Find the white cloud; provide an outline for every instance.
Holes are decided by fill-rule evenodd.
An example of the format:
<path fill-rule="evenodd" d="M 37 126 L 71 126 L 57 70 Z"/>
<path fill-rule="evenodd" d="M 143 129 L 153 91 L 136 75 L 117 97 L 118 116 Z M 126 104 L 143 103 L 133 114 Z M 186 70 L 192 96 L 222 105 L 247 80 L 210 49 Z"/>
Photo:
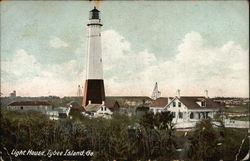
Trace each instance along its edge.
<path fill-rule="evenodd" d="M 27 53 L 24 49 L 19 49 L 21 50 L 17 50 L 11 60 L 5 61 L 2 62 L 1 92 L 6 96 L 13 90 L 16 90 L 18 93 L 18 95 L 25 96 L 33 96 L 52 95 L 65 96 L 72 95 L 76 95 L 76 88 L 78 84 L 83 84 L 84 77 L 84 73 L 77 68 L 77 60 L 72 60 L 59 64 L 42 64 L 38 62 L 34 56 Z M 12 76 L 11 78 L 8 78 L 8 74 Z"/>
<path fill-rule="evenodd" d="M 184 95 L 204 95 L 203 90 L 208 89 L 211 96 L 248 96 L 248 50 L 244 50 L 240 45 L 232 41 L 229 42 L 220 47 L 209 47 L 206 42 L 198 32 L 191 32 L 186 34 L 178 48 L 178 53 L 173 55 L 174 58 L 169 59 L 165 61 L 156 58 L 154 53 L 148 53 L 147 50 L 136 53 L 130 49 L 130 43 L 127 41 L 120 35 L 114 31 L 105 31 L 104 34 L 104 55 L 104 74 L 108 93 L 111 95 L 150 95 L 155 81 L 158 81 L 163 94 L 168 96 L 175 95 L 176 89 L 181 89 Z M 105 43 L 107 39 L 109 43 Z"/>
<path fill-rule="evenodd" d="M 181 89 L 181 95 L 203 95 L 204 90 L 208 88 L 210 96 L 248 96 L 249 83 L 248 70 L 248 50 L 243 49 L 237 42 L 230 41 L 219 47 L 213 47 L 209 46 L 204 38 L 198 32 L 191 32 L 186 34 L 181 43 L 177 46 L 178 52 L 171 58 L 164 60 L 157 58 L 154 53 L 148 52 L 146 49 L 137 53 L 131 49 L 131 44 L 121 35 L 113 30 L 107 30 L 102 33 L 103 51 L 103 60 L 105 84 L 105 88 L 107 95 L 145 95 L 150 96 L 155 82 L 159 82 L 159 88 L 164 96 L 171 96 L 175 95 L 177 89 Z M 40 64 L 32 55 L 28 54 L 25 50 L 21 49 L 16 51 L 16 53 L 11 60 L 2 62 L 2 69 L 3 71 L 18 77 L 18 81 L 9 82 L 5 80 L 2 83 L 2 91 L 9 93 L 14 89 L 21 95 L 31 96 L 38 95 L 57 95 L 61 96 L 70 95 L 75 95 L 78 84 L 84 85 L 84 70 L 78 70 L 84 59 L 78 60 L 72 60 L 61 64 L 45 65 Z M 78 49 L 75 54 L 79 54 Z M 33 77 L 26 77 L 30 75 Z"/>
<path fill-rule="evenodd" d="M 30 75 L 38 74 L 41 69 L 41 65 L 40 64 L 33 55 L 29 55 L 24 49 L 18 49 L 15 54 L 12 58 L 11 60 L 2 61 L 2 71 L 13 74 L 16 76 L 28 75 L 32 74 Z"/>
<path fill-rule="evenodd" d="M 69 45 L 69 44 L 57 37 L 52 37 L 54 38 L 49 41 L 51 42 L 49 42 L 51 47 L 56 48 L 68 47 Z"/>

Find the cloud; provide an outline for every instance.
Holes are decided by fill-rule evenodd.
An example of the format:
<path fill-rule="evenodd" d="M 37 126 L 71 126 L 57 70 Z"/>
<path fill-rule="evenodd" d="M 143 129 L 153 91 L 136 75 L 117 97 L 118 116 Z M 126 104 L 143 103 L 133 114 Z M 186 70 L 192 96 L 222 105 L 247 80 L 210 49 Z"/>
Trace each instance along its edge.
<path fill-rule="evenodd" d="M 248 75 L 249 71 L 249 62 L 248 49 L 244 49 L 237 43 L 233 41 L 229 41 L 221 46 L 216 47 L 208 45 L 208 43 L 199 32 L 188 32 L 177 47 L 177 53 L 172 53 L 172 57 L 164 57 L 164 59 L 157 57 L 155 53 L 150 52 L 146 49 L 137 52 L 132 49 L 130 42 L 117 32 L 113 30 L 107 30 L 102 33 L 103 59 L 105 89 L 107 95 L 143 95 L 150 96 L 155 82 L 157 81 L 163 96 L 175 96 L 177 88 L 181 90 L 181 95 L 204 95 L 204 89 L 209 89 L 209 96 L 248 96 L 249 79 Z M 10 93 L 13 89 L 17 90 L 19 95 L 28 96 L 50 95 L 67 96 L 76 94 L 78 84 L 84 85 L 85 75 L 85 70 L 81 66 L 84 59 L 72 60 L 63 63 L 55 64 L 42 64 L 38 62 L 34 56 L 22 49 L 16 51 L 11 60 L 2 61 L 2 69 L 5 78 L 1 78 L 2 82 L 2 93 Z M 83 46 L 76 48 L 75 53 L 78 57 L 83 57 L 83 54 L 80 56 L 80 52 Z M 11 80 L 6 78 L 9 74 L 16 77 Z"/>
<path fill-rule="evenodd" d="M 49 95 L 66 96 L 71 95 L 76 96 L 76 88 L 78 84 L 83 84 L 84 74 L 83 69 L 78 67 L 78 64 L 76 60 L 70 60 L 70 61 L 58 64 L 42 64 L 38 62 L 36 58 L 32 55 L 28 53 L 23 49 L 18 49 L 14 55 L 11 60 L 3 61 L 0 63 L 2 64 L 1 91 L 6 97 L 12 90 L 16 90 L 18 93 L 18 95 L 25 96 L 40 96 Z"/>
<path fill-rule="evenodd" d="M 203 95 L 205 88 L 209 90 L 210 96 L 248 96 L 248 50 L 243 49 L 240 45 L 232 41 L 230 41 L 220 47 L 210 47 L 199 32 L 188 32 L 177 47 L 178 53 L 172 54 L 172 57 L 165 60 L 155 57 L 156 54 L 150 53 L 146 50 L 138 52 L 134 52 L 130 47 L 130 43 L 123 38 L 120 34 L 112 30 L 108 30 L 103 33 L 104 53 L 104 75 L 106 83 L 107 92 L 111 95 L 150 95 L 154 84 L 157 80 L 163 95 L 171 96 L 175 94 L 177 89 L 181 89 L 183 95 Z"/>
<path fill-rule="evenodd" d="M 38 74 L 41 69 L 41 65 L 36 59 L 33 55 L 29 55 L 24 49 L 18 49 L 15 54 L 12 58 L 13 59 L 9 60 L 2 61 L 2 71 L 5 72 L 15 75 L 15 76 L 30 75 Z"/>
<path fill-rule="evenodd" d="M 49 41 L 51 42 L 49 42 L 51 47 L 56 48 L 68 47 L 69 45 L 69 44 L 57 37 L 52 37 L 54 38 Z"/>

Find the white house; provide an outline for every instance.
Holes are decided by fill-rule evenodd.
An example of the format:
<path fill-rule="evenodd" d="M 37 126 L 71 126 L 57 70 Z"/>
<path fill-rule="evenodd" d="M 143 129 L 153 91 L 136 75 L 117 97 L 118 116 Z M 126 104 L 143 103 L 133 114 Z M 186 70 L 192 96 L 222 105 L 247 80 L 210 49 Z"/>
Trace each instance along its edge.
<path fill-rule="evenodd" d="M 217 114 L 219 110 L 221 107 L 221 105 L 208 98 L 207 96 L 180 96 L 178 93 L 178 96 L 177 96 L 170 101 L 164 108 L 164 110 L 172 112 L 174 116 L 173 122 L 175 123 L 184 122 L 199 121 L 203 119 L 214 118 L 215 114 Z"/>
<path fill-rule="evenodd" d="M 33 111 L 40 112 L 44 114 L 48 113 L 46 112 L 48 111 L 52 111 L 52 103 L 48 101 L 23 101 L 21 102 L 14 102 L 10 103 L 7 107 L 8 110 L 22 111 L 26 112 L 29 111 Z"/>
<path fill-rule="evenodd" d="M 104 117 L 109 118 L 113 113 L 108 107 L 103 104 L 88 104 L 85 108 L 86 113 L 90 115 L 92 117 Z"/>
<path fill-rule="evenodd" d="M 168 105 L 168 103 L 174 98 L 172 97 L 161 97 L 159 98 L 158 98 L 153 102 L 149 105 L 149 111 L 153 112 L 155 114 L 159 112 L 165 111 L 164 110 L 166 105 Z"/>

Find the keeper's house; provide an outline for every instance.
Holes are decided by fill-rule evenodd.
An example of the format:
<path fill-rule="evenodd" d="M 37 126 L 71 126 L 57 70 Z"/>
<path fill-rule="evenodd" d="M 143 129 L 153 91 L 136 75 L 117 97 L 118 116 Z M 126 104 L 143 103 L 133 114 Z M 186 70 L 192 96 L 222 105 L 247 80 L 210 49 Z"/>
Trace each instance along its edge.
<path fill-rule="evenodd" d="M 14 102 L 10 103 L 7 107 L 8 110 L 23 111 L 25 112 L 30 111 L 40 112 L 44 114 L 46 114 L 47 111 L 52 111 L 52 103 L 48 101 L 23 101 L 21 102 Z"/>
<path fill-rule="evenodd" d="M 174 116 L 173 123 L 186 122 L 198 121 L 209 118 L 213 119 L 215 115 L 219 112 L 221 108 L 224 108 L 218 103 L 217 103 L 210 99 L 206 96 L 180 96 L 178 93 L 178 96 L 177 96 L 170 101 L 164 108 L 165 111 L 170 111 Z"/>
<path fill-rule="evenodd" d="M 84 112 L 86 116 L 93 117 L 98 118 L 96 117 L 110 118 L 113 113 L 118 111 L 119 109 L 119 105 L 117 101 L 111 100 L 107 100 L 105 103 L 104 100 L 102 104 L 91 104 L 91 102 L 89 102 L 89 104 L 83 109 L 87 112 Z"/>

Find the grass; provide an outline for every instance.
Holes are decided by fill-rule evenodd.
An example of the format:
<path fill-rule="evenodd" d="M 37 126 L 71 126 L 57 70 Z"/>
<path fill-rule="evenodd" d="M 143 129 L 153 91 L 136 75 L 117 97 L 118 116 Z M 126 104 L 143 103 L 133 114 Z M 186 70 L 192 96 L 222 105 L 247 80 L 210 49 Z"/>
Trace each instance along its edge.
<path fill-rule="evenodd" d="M 230 119 L 234 120 L 245 121 L 249 121 L 249 116 L 243 116 L 241 117 L 233 117 Z"/>
<path fill-rule="evenodd" d="M 248 113 L 249 111 L 249 110 L 247 106 L 240 106 L 238 107 L 229 107 L 225 108 L 225 112 L 232 113 Z"/>

